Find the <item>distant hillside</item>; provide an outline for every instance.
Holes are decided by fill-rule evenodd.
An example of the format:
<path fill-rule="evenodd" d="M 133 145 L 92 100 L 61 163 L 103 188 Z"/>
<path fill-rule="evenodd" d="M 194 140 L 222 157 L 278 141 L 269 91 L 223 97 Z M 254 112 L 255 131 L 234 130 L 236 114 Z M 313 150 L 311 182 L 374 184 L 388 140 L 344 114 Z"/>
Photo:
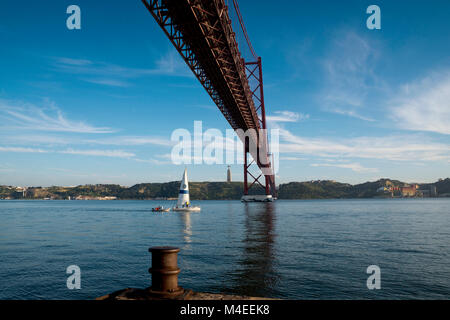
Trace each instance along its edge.
<path fill-rule="evenodd" d="M 330 181 L 314 181 L 312 182 L 294 182 L 280 185 L 278 195 L 279 199 L 315 199 L 338 198 L 342 198 L 347 197 L 352 186 L 348 184 L 344 184 Z"/>
<path fill-rule="evenodd" d="M 192 182 L 189 184 L 191 200 L 236 200 L 241 198 L 243 193 L 243 183 L 239 182 L 226 183 L 224 182 L 205 182 L 201 183 L 197 182 Z M 171 182 L 169 183 L 158 183 L 140 184 L 124 190 L 117 194 L 118 199 L 138 199 L 161 198 L 174 198 L 178 197 L 180 182 Z"/>
<path fill-rule="evenodd" d="M 431 184 L 419 184 L 421 188 L 428 188 L 432 185 L 436 186 L 438 194 L 450 194 L 450 178 L 446 178 L 448 179 L 442 179 L 435 183 Z"/>
<path fill-rule="evenodd" d="M 38 187 L 31 187 L 26 190 L 25 195 L 25 199 L 43 199 L 47 198 L 54 199 L 74 199 L 80 196 L 87 198 L 115 197 L 120 200 L 133 199 L 143 200 L 147 199 L 168 198 L 174 198 L 178 197 L 180 182 L 171 182 L 167 183 L 155 183 L 139 184 L 128 188 L 118 185 L 88 185 L 73 187 L 57 187 L 55 186 L 46 188 Z M 236 200 L 240 199 L 243 193 L 243 183 L 239 182 L 226 183 L 220 182 L 190 182 L 190 191 L 191 199 L 196 200 Z M 0 198 L 23 199 L 23 192 L 18 190 L 14 187 L 0 186 Z M 262 190 L 252 190 L 253 193 L 257 192 Z"/>
<path fill-rule="evenodd" d="M 88 185 L 73 187 L 31 187 L 24 192 L 19 188 L 7 186 L 0 186 L 0 199 L 23 199 L 25 194 L 25 199 L 42 199 L 46 198 L 53 199 L 74 199 L 78 197 L 85 199 L 92 199 L 110 197 L 121 200 L 132 199 L 142 200 L 147 199 L 175 198 L 178 196 L 179 182 L 171 182 L 167 183 L 154 183 L 140 184 L 130 187 L 125 187 L 118 185 Z M 406 184 L 400 181 L 387 179 L 381 179 L 377 181 L 353 185 L 331 181 L 293 182 L 279 185 L 278 199 L 328 199 L 351 198 L 371 198 L 381 196 L 376 190 L 387 185 L 398 187 Z M 224 182 L 191 182 L 190 187 L 191 200 L 239 200 L 243 193 L 243 182 L 228 183 Z M 438 195 L 450 195 L 450 178 L 431 184 L 419 184 L 420 189 L 425 189 L 429 190 L 432 185 L 436 186 Z M 262 193 L 262 189 L 252 189 L 252 194 Z"/>
<path fill-rule="evenodd" d="M 404 185 L 404 183 L 395 180 L 385 179 L 381 179 L 375 182 L 368 182 L 356 185 L 345 184 L 333 181 L 321 181 L 299 182 L 295 182 L 280 185 L 279 190 L 279 199 L 328 199 L 332 198 L 336 199 L 343 198 L 371 198 L 377 196 L 377 191 L 380 187 L 385 186 L 387 181 L 396 186 Z"/>

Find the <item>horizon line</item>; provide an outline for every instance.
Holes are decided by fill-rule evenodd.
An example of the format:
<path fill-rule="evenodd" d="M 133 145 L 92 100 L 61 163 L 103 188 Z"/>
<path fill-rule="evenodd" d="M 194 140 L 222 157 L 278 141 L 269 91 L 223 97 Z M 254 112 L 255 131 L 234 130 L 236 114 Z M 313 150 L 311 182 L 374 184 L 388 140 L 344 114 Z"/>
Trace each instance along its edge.
<path fill-rule="evenodd" d="M 178 183 L 182 180 L 173 180 L 175 181 L 157 182 L 145 182 L 137 183 L 130 185 L 125 185 L 113 183 L 92 183 L 73 185 L 60 185 L 38 186 L 39 185 L 31 186 L 5 185 L 0 185 L 0 187 L 30 188 L 49 188 L 53 187 L 74 188 L 82 186 L 90 186 L 113 185 L 123 187 L 130 188 L 134 186 L 146 184 L 159 184 Z M 402 181 L 398 179 L 384 178 L 380 178 L 377 180 L 371 181 L 369 180 L 364 182 L 356 183 L 339 182 L 339 181 L 332 179 L 321 179 L 313 180 L 295 181 L 291 181 L 283 183 L 278 184 L 278 186 L 293 183 L 330 182 L 350 185 L 354 186 L 372 182 L 377 182 L 382 180 L 397 181 L 407 184 L 432 184 L 437 183 L 441 181 L 449 180 L 450 176 L 445 178 L 440 178 L 436 181 L 432 182 L 408 182 Z M 244 183 L 244 181 L 233 181 L 229 182 L 225 181 L 190 181 L 189 184 L 196 183 Z"/>

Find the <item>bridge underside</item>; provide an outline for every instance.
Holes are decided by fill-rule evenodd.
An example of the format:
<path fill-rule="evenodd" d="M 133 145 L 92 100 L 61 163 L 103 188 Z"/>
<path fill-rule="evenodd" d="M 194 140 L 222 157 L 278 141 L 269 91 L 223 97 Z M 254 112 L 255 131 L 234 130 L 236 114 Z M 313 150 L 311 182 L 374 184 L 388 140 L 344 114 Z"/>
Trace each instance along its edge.
<path fill-rule="evenodd" d="M 256 78 L 256 72 L 251 73 L 248 66 L 253 64 L 257 65 L 257 62 L 248 64 L 242 59 L 228 13 L 228 9 L 223 0 L 141 0 L 145 5 L 179 53 L 213 100 L 233 129 L 247 131 L 251 129 L 256 130 L 256 138 L 250 137 L 248 144 L 257 146 L 257 148 L 248 148 L 244 137 L 245 155 L 249 153 L 263 172 L 266 180 L 266 194 L 275 194 L 275 185 L 273 173 L 269 172 L 271 167 L 268 150 L 267 133 L 261 133 L 260 129 L 266 129 L 261 66 L 261 60 L 258 64 L 260 76 Z M 259 81 L 259 86 L 252 91 L 249 85 L 248 78 L 253 76 Z M 248 168 L 245 164 L 245 177 L 247 178 Z M 246 182 L 246 192 L 248 192 L 248 186 Z M 258 107 L 254 106 L 256 100 Z M 258 184 L 260 179 L 256 179 Z"/>

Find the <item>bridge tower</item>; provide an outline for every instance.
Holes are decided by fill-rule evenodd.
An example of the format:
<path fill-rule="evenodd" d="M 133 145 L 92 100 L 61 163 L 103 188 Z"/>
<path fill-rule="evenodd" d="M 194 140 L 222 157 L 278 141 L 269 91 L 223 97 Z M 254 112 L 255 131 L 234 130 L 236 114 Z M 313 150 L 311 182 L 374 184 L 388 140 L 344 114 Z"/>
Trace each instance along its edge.
<path fill-rule="evenodd" d="M 258 56 L 257 61 L 249 62 L 242 62 L 245 64 L 248 81 L 252 83 L 256 83 L 252 88 L 252 95 L 259 121 L 261 125 L 261 130 L 258 135 L 258 155 L 256 160 L 249 161 L 250 151 L 249 140 L 245 140 L 244 145 L 244 195 L 241 200 L 245 202 L 264 201 L 273 201 L 277 196 L 272 156 L 269 149 L 264 98 L 264 91 L 262 67 L 262 58 Z M 258 185 L 265 191 L 265 195 L 249 195 L 249 191 L 254 185 Z M 255 164 L 262 169 L 260 174 L 257 177 L 250 172 L 250 167 Z M 266 154 L 261 155 L 259 148 L 261 139 L 266 148 Z M 249 177 L 253 180 L 249 185 Z M 264 178 L 264 184 L 259 180 Z M 260 159 L 262 155 L 264 157 L 264 161 Z"/>

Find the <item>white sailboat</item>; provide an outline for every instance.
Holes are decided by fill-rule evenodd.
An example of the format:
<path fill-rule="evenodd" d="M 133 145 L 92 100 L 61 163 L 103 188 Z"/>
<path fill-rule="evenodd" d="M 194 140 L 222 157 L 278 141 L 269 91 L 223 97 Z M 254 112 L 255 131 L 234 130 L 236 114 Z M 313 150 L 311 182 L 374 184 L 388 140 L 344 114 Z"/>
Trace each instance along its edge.
<path fill-rule="evenodd" d="M 201 208 L 199 207 L 192 206 L 190 202 L 189 187 L 187 172 L 187 167 L 184 172 L 183 178 L 181 182 L 178 200 L 177 205 L 173 210 L 173 211 L 178 212 L 197 212 L 201 211 Z"/>

